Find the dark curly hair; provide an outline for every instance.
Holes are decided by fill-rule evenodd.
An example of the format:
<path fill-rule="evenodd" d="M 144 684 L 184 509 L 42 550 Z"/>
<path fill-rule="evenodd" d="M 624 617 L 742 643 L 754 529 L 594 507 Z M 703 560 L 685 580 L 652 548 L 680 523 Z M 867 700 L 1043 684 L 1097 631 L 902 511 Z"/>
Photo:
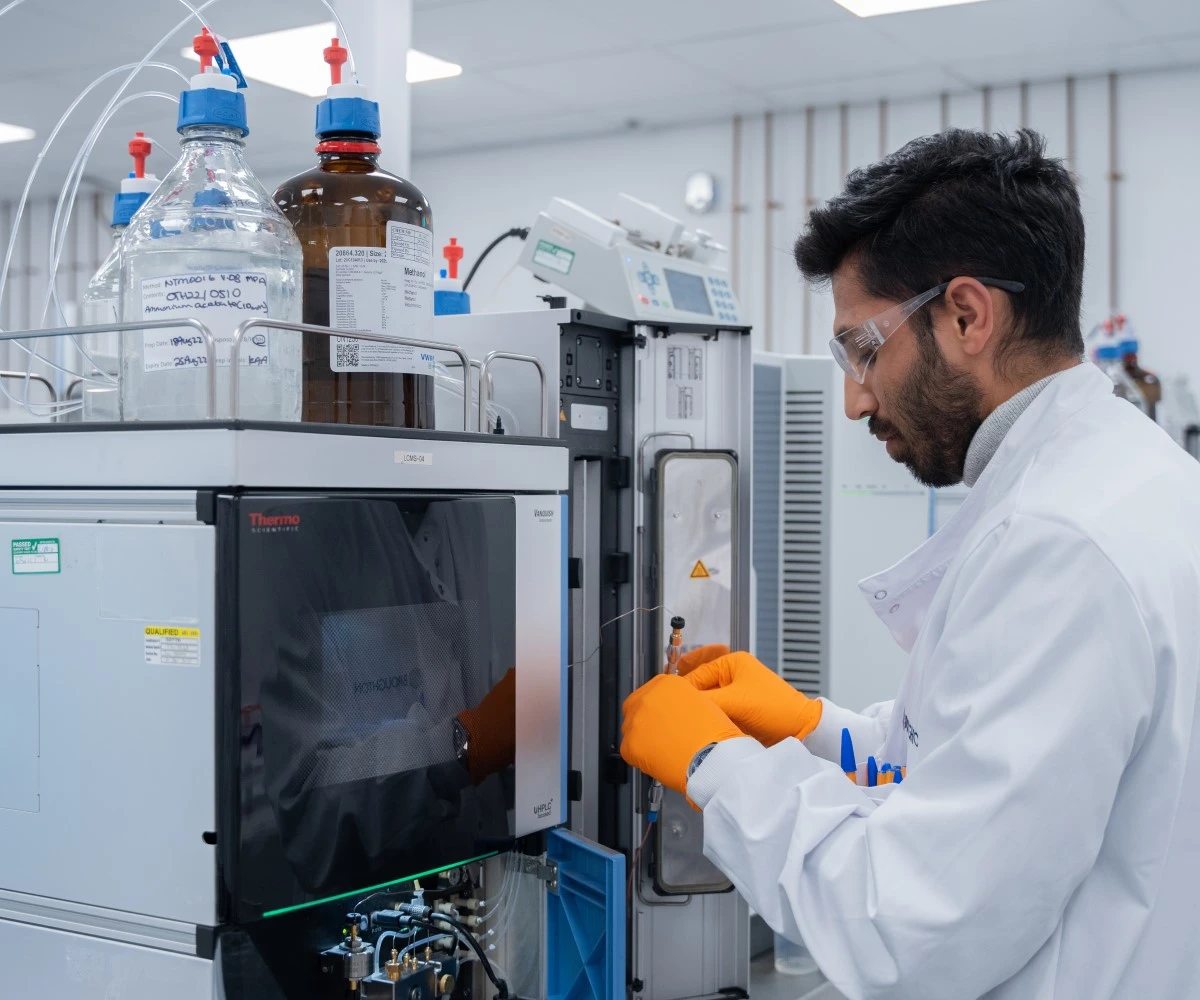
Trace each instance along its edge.
<path fill-rule="evenodd" d="M 955 129 L 913 140 L 878 163 L 851 172 L 842 193 L 814 211 L 794 247 L 796 263 L 806 280 L 826 282 L 847 257 L 854 256 L 861 282 L 871 295 L 901 301 L 960 275 L 1021 281 L 1026 290 L 1010 297 L 1015 327 L 996 355 L 1011 358 L 1030 349 L 1042 360 L 1083 353 L 1080 319 L 1085 243 L 1084 226 L 1076 184 L 1061 161 L 1046 156 L 1044 137 L 1027 129 L 1012 136 Z M 926 318 L 917 325 L 930 329 Z"/>

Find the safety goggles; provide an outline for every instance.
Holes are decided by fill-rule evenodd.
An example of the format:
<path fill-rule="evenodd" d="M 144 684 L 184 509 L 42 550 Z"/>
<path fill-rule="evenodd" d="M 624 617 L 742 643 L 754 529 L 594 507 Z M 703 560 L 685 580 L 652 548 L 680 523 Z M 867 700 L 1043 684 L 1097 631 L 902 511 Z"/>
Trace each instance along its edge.
<path fill-rule="evenodd" d="M 860 384 L 864 382 L 871 362 L 879 348 L 919 309 L 943 293 L 951 282 L 944 282 L 834 337 L 829 343 L 831 352 L 840 367 Z M 1002 279 L 976 278 L 982 284 L 1013 293 L 1023 292 L 1024 283 Z"/>

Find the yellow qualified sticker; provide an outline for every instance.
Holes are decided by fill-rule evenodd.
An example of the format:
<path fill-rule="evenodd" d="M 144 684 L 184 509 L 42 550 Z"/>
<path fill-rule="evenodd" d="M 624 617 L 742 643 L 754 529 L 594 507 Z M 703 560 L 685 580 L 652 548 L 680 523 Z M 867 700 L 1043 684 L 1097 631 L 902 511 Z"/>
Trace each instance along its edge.
<path fill-rule="evenodd" d="M 193 627 L 163 626 L 145 626 L 143 639 L 145 663 L 155 665 L 188 666 L 199 666 L 201 662 L 201 630 Z"/>

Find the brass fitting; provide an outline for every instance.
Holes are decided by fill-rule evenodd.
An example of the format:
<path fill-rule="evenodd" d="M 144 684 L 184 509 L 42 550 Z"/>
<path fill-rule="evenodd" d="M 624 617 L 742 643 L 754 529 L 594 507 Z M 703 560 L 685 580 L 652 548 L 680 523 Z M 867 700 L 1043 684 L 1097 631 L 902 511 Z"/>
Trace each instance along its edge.
<path fill-rule="evenodd" d="M 391 981 L 395 982 L 399 980 L 401 975 L 401 966 L 398 960 L 398 950 L 394 947 L 391 952 L 391 959 L 385 965 L 385 971 L 387 978 Z"/>
<path fill-rule="evenodd" d="M 453 993 L 456 983 L 455 977 L 448 973 L 441 976 L 438 980 L 437 985 L 439 995 L 448 996 Z"/>

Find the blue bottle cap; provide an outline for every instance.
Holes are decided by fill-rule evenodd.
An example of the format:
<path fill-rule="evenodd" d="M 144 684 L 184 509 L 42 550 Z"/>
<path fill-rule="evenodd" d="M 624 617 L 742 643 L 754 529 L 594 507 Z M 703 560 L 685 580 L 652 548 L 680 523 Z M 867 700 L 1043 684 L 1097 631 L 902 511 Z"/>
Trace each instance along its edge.
<path fill-rule="evenodd" d="M 333 135 L 349 134 L 361 134 L 376 140 L 381 136 L 379 106 L 377 102 L 359 97 L 324 98 L 316 107 L 316 121 L 315 132 L 318 138 L 326 138 Z"/>
<path fill-rule="evenodd" d="M 1118 347 L 1121 354 L 1136 354 L 1139 349 L 1139 342 L 1133 338 L 1128 338 L 1119 342 Z"/>
<path fill-rule="evenodd" d="M 1116 344 L 1110 343 L 1100 345 L 1096 350 L 1096 358 L 1098 361 L 1107 360 L 1115 360 L 1121 357 L 1120 349 Z"/>
<path fill-rule="evenodd" d="M 187 127 L 209 125 L 237 129 L 243 138 L 249 134 L 244 95 L 239 91 L 224 90 L 213 87 L 194 89 L 181 92 L 178 110 L 177 131 L 181 131 Z"/>
<path fill-rule="evenodd" d="M 232 200 L 224 190 L 214 187 L 201 190 L 193 198 L 193 207 L 226 207 L 233 204 Z"/>
<path fill-rule="evenodd" d="M 128 225 L 136 212 L 150 195 L 144 192 L 128 193 L 122 193 L 118 192 L 114 197 L 112 221 L 112 226 Z"/>

